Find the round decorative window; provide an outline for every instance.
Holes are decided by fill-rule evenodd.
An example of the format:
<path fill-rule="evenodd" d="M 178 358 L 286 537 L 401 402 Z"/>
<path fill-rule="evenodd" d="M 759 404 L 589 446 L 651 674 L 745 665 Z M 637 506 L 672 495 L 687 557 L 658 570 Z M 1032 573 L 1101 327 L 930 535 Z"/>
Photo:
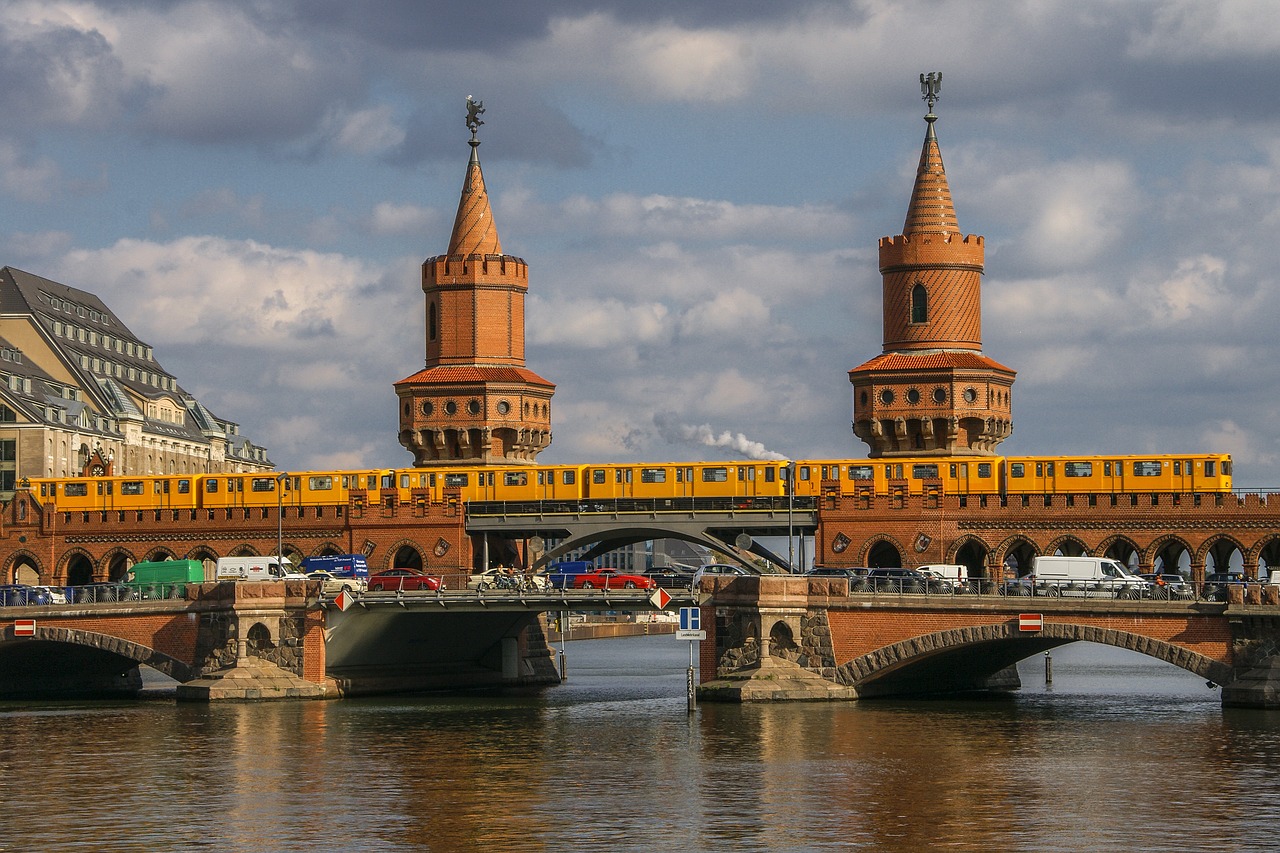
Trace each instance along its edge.
<path fill-rule="evenodd" d="M 919 390 L 915 388 L 911 388 L 906 393 L 907 402 L 913 405 L 920 403 L 920 394 Z"/>
<path fill-rule="evenodd" d="M 481 405 L 478 399 L 474 398 L 468 401 L 467 408 L 470 415 L 478 415 L 481 410 Z"/>
<path fill-rule="evenodd" d="M 498 414 L 503 415 L 507 415 L 510 410 L 510 405 L 506 400 L 498 402 L 497 407 L 496 406 Z"/>
<path fill-rule="evenodd" d="M 444 405 L 444 410 L 447 415 L 454 415 L 457 411 L 457 405 L 455 401 L 449 400 Z"/>
<path fill-rule="evenodd" d="M 938 387 L 934 389 L 932 394 L 934 402 L 939 403 L 945 403 L 947 399 L 947 393 L 945 388 Z"/>
<path fill-rule="evenodd" d="M 892 404 L 895 399 L 895 395 L 892 389 L 885 388 L 880 393 L 880 401 L 884 404 Z"/>
<path fill-rule="evenodd" d="M 422 412 L 423 414 L 428 416 L 432 415 L 434 411 L 434 407 L 432 401 L 424 401 L 421 406 Z"/>
<path fill-rule="evenodd" d="M 973 388 L 966 388 L 963 395 L 966 402 L 973 403 L 977 400 L 977 391 Z"/>

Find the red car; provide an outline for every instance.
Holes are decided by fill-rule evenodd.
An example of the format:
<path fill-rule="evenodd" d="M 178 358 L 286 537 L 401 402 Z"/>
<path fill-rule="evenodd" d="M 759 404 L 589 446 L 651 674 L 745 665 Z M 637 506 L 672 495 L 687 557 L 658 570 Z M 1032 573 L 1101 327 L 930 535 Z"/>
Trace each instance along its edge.
<path fill-rule="evenodd" d="M 373 574 L 368 579 L 367 591 L 426 590 L 435 591 L 446 587 L 440 578 L 412 568 L 394 568 Z"/>
<path fill-rule="evenodd" d="M 652 578 L 642 575 L 620 573 L 616 569 L 602 568 L 590 573 L 574 576 L 574 588 L 630 589 L 637 588 L 649 589 L 658 586 Z"/>

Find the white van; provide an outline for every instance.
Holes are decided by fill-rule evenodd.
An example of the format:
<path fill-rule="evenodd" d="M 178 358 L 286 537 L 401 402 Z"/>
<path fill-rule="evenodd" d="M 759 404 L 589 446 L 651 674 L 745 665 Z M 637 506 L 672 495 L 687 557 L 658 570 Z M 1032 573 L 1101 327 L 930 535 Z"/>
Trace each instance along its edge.
<path fill-rule="evenodd" d="M 930 564 L 917 567 L 918 571 L 936 579 L 949 582 L 956 591 L 962 591 L 967 588 L 968 580 L 968 570 L 966 566 L 954 564 Z"/>
<path fill-rule="evenodd" d="M 1130 573 L 1119 561 L 1107 558 L 1080 556 L 1041 556 L 1034 559 L 1030 580 L 1034 584 L 1035 594 L 1051 596 L 1098 597 L 1135 599 L 1151 597 L 1151 582 Z"/>
<path fill-rule="evenodd" d="M 216 581 L 262 581 L 292 579 L 307 579 L 305 574 L 293 571 L 289 558 L 278 558 L 274 556 L 251 556 L 247 557 L 225 557 L 217 559 Z"/>

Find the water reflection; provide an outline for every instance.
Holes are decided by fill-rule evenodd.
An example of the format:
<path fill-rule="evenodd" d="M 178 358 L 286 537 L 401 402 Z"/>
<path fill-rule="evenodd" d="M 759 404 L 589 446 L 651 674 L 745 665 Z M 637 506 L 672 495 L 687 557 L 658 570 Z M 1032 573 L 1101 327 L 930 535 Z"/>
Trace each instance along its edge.
<path fill-rule="evenodd" d="M 665 637 L 569 644 L 570 682 L 541 695 L 429 696 L 321 702 L 205 706 L 167 702 L 0 705 L 0 793 L 5 803 L 0 849 L 173 849 L 213 845 L 226 850 L 748 850 L 1184 850 L 1210 838 L 1216 850 L 1269 848 L 1280 801 L 1280 714 L 1224 709 L 1202 680 L 1163 664 L 1101 647 L 1068 647 L 1054 652 L 1054 685 L 1044 686 L 1042 660 L 1022 664 L 1024 689 L 1014 696 L 976 700 L 743 706 L 706 704 L 687 715 L 683 690 L 688 647 Z"/>

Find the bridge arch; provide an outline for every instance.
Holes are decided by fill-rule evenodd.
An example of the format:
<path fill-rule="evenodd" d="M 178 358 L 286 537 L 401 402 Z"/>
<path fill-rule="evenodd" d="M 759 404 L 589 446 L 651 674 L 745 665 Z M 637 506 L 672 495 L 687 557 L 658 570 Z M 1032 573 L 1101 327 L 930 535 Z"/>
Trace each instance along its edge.
<path fill-rule="evenodd" d="M 1183 554 L 1187 556 L 1188 569 L 1197 564 L 1203 565 L 1203 560 L 1197 558 L 1194 548 L 1183 537 L 1171 534 L 1155 539 L 1147 549 L 1143 557 L 1143 564 L 1151 567 L 1153 571 L 1157 569 L 1157 560 L 1162 571 L 1171 567 L 1177 570 L 1182 570 L 1181 559 Z"/>
<path fill-rule="evenodd" d="M 1254 543 L 1254 545 L 1246 556 L 1246 564 L 1253 566 L 1256 570 L 1266 567 L 1268 575 L 1280 568 L 1280 532 L 1265 535 Z"/>
<path fill-rule="evenodd" d="M 133 553 L 123 546 L 115 546 L 106 552 L 99 562 L 99 566 L 95 575 L 100 578 L 109 582 L 122 581 L 129 567 L 137 561 Z"/>
<path fill-rule="evenodd" d="M 19 549 L 11 554 L 5 564 L 3 578 L 4 583 L 18 583 L 30 585 L 38 585 L 41 578 L 44 574 L 42 561 L 33 553 L 25 549 Z"/>
<path fill-rule="evenodd" d="M 987 561 L 990 555 L 990 549 L 986 542 L 978 537 L 970 534 L 962 537 L 953 542 L 948 552 L 948 560 L 952 563 L 966 566 L 971 578 L 987 577 L 988 573 Z"/>
<path fill-rule="evenodd" d="M 428 569 L 428 562 L 424 556 L 424 552 L 417 542 L 407 538 L 403 538 L 393 543 L 386 548 L 387 561 L 382 568 L 390 568 L 397 567 L 424 570 Z"/>
<path fill-rule="evenodd" d="M 1098 552 L 1103 557 L 1115 560 L 1135 571 L 1143 566 L 1141 551 L 1132 539 L 1124 535 L 1113 535 L 1104 539 L 1099 543 Z"/>
<path fill-rule="evenodd" d="M 95 579 L 94 561 L 92 555 L 85 549 L 77 547 L 64 553 L 63 560 L 65 568 L 60 577 L 64 579 L 65 584 L 75 586 L 92 583 Z M 58 581 L 59 575 L 55 574 L 54 582 Z"/>
<path fill-rule="evenodd" d="M 1231 567 L 1233 553 L 1238 552 L 1243 562 L 1247 550 L 1236 537 L 1226 534 L 1217 534 L 1206 540 L 1197 554 L 1199 563 L 1205 566 L 1206 574 L 1210 571 L 1211 563 L 1213 572 L 1228 572 Z M 1245 573 L 1249 575 L 1249 565 L 1244 561 L 1243 566 Z"/>
<path fill-rule="evenodd" d="M 861 697 L 947 692 L 981 689 L 991 677 L 1022 660 L 1057 646 L 1082 641 L 1131 650 L 1170 663 L 1217 684 L 1226 684 L 1232 679 L 1231 665 L 1161 640 L 1125 631 L 1071 623 L 1047 623 L 1040 632 L 1028 636 L 1020 632 L 1016 624 L 1001 623 L 951 629 L 907 639 L 859 656 L 837 667 L 836 681 L 855 688 Z"/>
<path fill-rule="evenodd" d="M 113 662 L 127 661 L 132 665 L 146 665 L 180 682 L 190 681 L 199 674 L 192 666 L 155 649 L 117 637 L 79 629 L 37 626 L 33 636 L 16 640 L 0 640 L 0 671 L 4 671 L 7 662 L 30 648 L 40 648 L 35 644 L 40 642 L 65 645 L 90 650 L 94 652 L 80 662 L 84 665 L 109 668 Z"/>
<path fill-rule="evenodd" d="M 902 555 L 908 550 L 894 537 L 887 534 L 880 534 L 868 540 L 862 558 L 862 565 L 879 568 L 886 567 L 899 567 L 903 566 Z"/>
<path fill-rule="evenodd" d="M 143 562 L 160 562 L 177 559 L 176 552 L 172 549 L 163 546 L 154 548 L 145 554 Z"/>
<path fill-rule="evenodd" d="M 678 527 L 657 524 L 642 526 L 621 525 L 610 527 L 606 526 L 583 532 L 559 542 L 551 549 L 539 556 L 531 565 L 534 570 L 542 569 L 566 555 L 579 549 L 597 546 L 599 553 L 606 553 L 616 548 L 637 542 L 661 539 L 675 539 L 700 545 L 729 556 L 745 566 L 749 564 L 735 558 L 728 544 L 706 532 L 696 532 Z"/>
<path fill-rule="evenodd" d="M 1072 557 L 1089 555 L 1090 551 L 1086 544 L 1077 536 L 1070 534 L 1064 534 L 1053 539 L 1044 547 L 1043 553 L 1047 555 L 1058 555 Z"/>
<path fill-rule="evenodd" d="M 1041 553 L 1039 547 L 1031 540 L 1025 536 L 1015 535 L 1007 538 L 996 546 L 993 551 L 997 559 L 996 565 L 1013 570 L 1014 574 L 1020 576 L 1030 573 L 1034 557 Z"/>

